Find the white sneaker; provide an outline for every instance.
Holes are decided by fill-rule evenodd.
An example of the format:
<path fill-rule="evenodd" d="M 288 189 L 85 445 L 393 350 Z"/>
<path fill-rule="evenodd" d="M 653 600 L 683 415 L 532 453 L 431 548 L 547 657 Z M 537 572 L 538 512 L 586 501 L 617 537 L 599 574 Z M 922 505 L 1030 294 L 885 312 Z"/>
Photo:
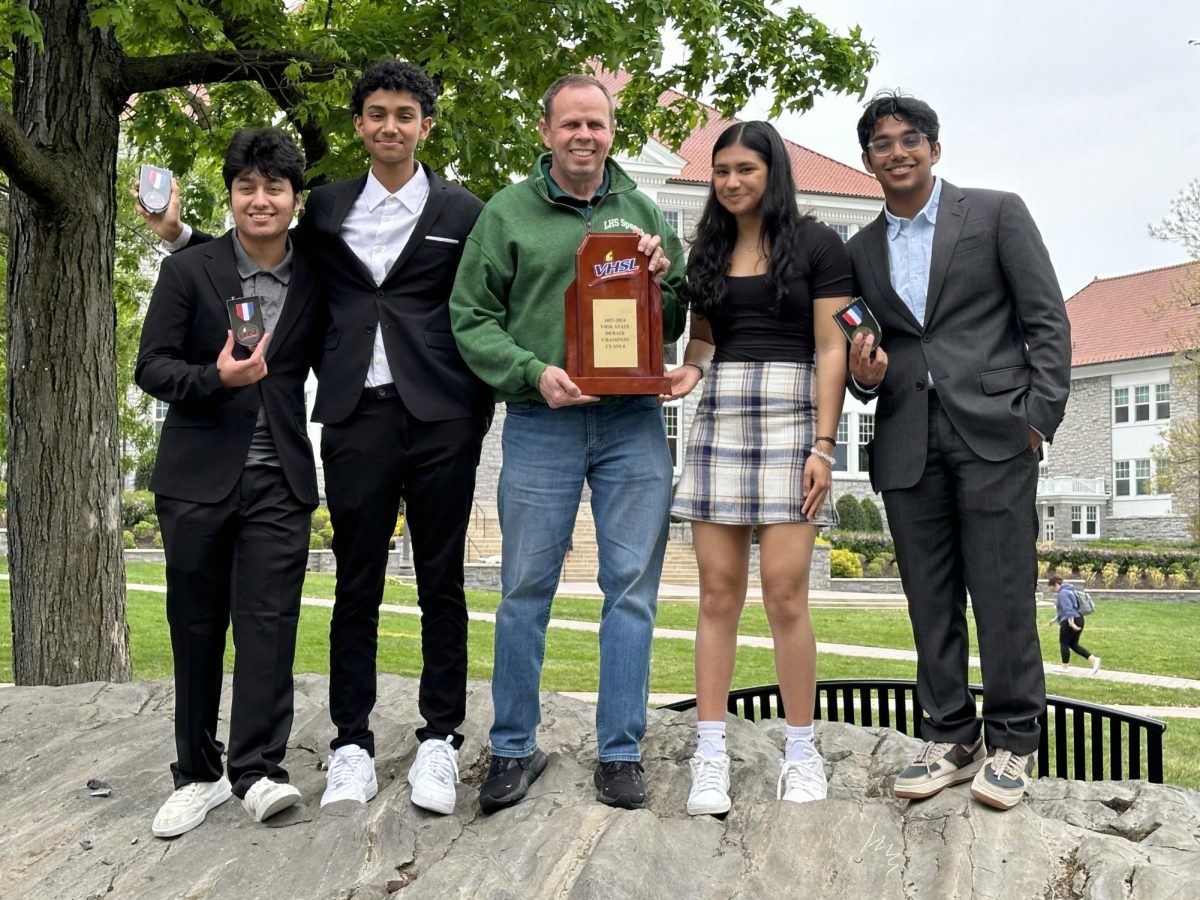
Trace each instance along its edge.
<path fill-rule="evenodd" d="M 689 815 L 720 815 L 728 812 L 732 806 L 729 791 L 730 779 L 729 775 L 730 759 L 727 754 L 706 758 L 698 753 L 689 760 L 692 782 L 687 802 L 687 811 Z"/>
<path fill-rule="evenodd" d="M 231 784 L 223 775 L 217 782 L 193 782 L 175 790 L 159 809 L 153 820 L 152 831 L 155 836 L 164 838 L 177 836 L 193 829 L 203 822 L 208 812 L 228 800 L 232 794 Z"/>
<path fill-rule="evenodd" d="M 264 776 L 252 785 L 242 800 L 243 806 L 257 822 L 261 822 L 294 805 L 301 797 L 299 790 L 289 783 L 275 782 Z"/>
<path fill-rule="evenodd" d="M 327 760 L 327 785 L 320 802 L 321 807 L 343 800 L 351 800 L 364 804 L 377 795 L 378 787 L 373 759 L 365 750 L 356 745 L 347 745 L 337 749 Z"/>
<path fill-rule="evenodd" d="M 1097 656 L 1093 658 L 1091 666 L 1092 672 L 1095 673 L 1100 670 L 1102 661 L 1100 657 Z"/>
<path fill-rule="evenodd" d="M 453 814 L 456 800 L 456 784 L 458 780 L 458 752 L 453 746 L 452 737 L 448 736 L 443 740 L 430 739 L 421 742 L 415 759 L 408 773 L 408 781 L 412 789 L 411 800 L 413 804 L 427 810 L 443 814 Z"/>
<path fill-rule="evenodd" d="M 827 784 L 822 757 L 817 756 L 801 761 L 789 761 L 785 759 L 781 761 L 781 771 L 777 785 L 777 799 L 800 803 L 823 799 L 827 798 Z"/>

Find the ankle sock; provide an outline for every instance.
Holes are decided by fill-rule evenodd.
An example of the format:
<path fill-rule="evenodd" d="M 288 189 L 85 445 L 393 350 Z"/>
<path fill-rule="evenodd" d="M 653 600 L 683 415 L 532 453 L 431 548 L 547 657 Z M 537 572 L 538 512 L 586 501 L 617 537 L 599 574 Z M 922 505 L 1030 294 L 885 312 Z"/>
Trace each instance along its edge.
<path fill-rule="evenodd" d="M 786 733 L 785 758 L 790 762 L 798 762 L 818 757 L 814 742 L 814 729 L 812 725 L 802 726 L 795 726 L 788 724 L 785 729 Z"/>
<path fill-rule="evenodd" d="M 697 752 L 701 757 L 712 758 L 726 754 L 726 726 L 724 721 L 697 721 Z"/>

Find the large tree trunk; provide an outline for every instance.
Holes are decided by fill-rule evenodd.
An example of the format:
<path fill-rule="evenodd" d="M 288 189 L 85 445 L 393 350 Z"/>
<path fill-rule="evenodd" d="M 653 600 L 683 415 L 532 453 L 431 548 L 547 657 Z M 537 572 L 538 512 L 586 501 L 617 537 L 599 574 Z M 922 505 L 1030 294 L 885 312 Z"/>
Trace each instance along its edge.
<path fill-rule="evenodd" d="M 13 98 L 14 116 L 70 192 L 13 192 L 9 268 L 9 524 L 14 676 L 17 684 L 61 684 L 95 680 L 124 681 L 130 677 L 119 506 L 119 475 L 113 298 L 114 184 L 118 138 L 120 51 L 110 31 L 90 27 L 86 0 L 29 0 L 44 29 L 44 52 L 24 40 L 18 50 Z"/>

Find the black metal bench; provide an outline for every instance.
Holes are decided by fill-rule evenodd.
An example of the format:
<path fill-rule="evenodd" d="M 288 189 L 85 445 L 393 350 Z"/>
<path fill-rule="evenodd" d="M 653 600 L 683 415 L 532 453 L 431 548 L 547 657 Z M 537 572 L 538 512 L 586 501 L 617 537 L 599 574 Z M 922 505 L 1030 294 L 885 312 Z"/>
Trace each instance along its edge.
<path fill-rule="evenodd" d="M 1162 740 L 1167 725 L 1161 721 L 1086 702 L 1047 695 L 1047 711 L 1039 718 L 1041 737 L 1037 755 L 1037 775 L 1086 780 L 1144 779 L 1153 783 L 1163 783 Z M 885 679 L 818 680 L 814 719 L 860 725 L 889 727 L 913 737 L 921 738 L 922 708 L 916 696 L 916 681 Z M 727 711 L 750 721 L 784 717 L 783 703 L 778 684 L 735 690 L 729 693 Z M 697 705 L 694 698 L 662 707 L 677 711 L 691 710 Z M 970 689 L 977 699 L 983 695 L 982 687 L 971 684 Z"/>

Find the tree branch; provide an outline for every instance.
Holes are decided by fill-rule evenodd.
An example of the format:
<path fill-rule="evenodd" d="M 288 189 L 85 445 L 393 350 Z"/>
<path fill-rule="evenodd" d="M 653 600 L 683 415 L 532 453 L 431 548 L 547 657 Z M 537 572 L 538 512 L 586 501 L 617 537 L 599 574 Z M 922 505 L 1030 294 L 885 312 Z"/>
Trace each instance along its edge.
<path fill-rule="evenodd" d="M 66 207 L 72 201 L 73 195 L 68 186 L 65 174 L 54 162 L 35 147 L 13 115 L 7 105 L 0 103 L 0 169 L 9 175 L 11 187 L 21 191 L 36 202 L 54 208 Z M 4 217 L 4 228 L 7 233 L 8 218 L 6 213 Z M 7 194 L 5 200 L 5 214 L 7 211 Z"/>
<path fill-rule="evenodd" d="M 269 85 L 282 83 L 285 68 L 296 62 L 308 64 L 310 68 L 305 76 L 306 80 L 317 82 L 330 80 L 341 66 L 310 53 L 284 50 L 227 50 L 219 51 L 185 53 L 150 57 L 127 57 L 122 68 L 122 89 L 125 95 L 212 82 L 255 81 L 270 89 Z"/>
<path fill-rule="evenodd" d="M 329 153 L 330 149 L 327 137 L 321 124 L 308 115 L 302 115 L 299 110 L 305 98 L 303 92 L 293 84 L 285 82 L 281 76 L 274 73 L 263 73 L 267 76 L 256 79 L 276 103 L 299 134 L 307 165 L 311 166 Z M 208 9 L 221 20 L 223 32 L 233 45 L 243 52 L 253 52 L 264 47 L 263 24 L 252 18 L 235 15 L 226 4 L 207 3 Z"/>

